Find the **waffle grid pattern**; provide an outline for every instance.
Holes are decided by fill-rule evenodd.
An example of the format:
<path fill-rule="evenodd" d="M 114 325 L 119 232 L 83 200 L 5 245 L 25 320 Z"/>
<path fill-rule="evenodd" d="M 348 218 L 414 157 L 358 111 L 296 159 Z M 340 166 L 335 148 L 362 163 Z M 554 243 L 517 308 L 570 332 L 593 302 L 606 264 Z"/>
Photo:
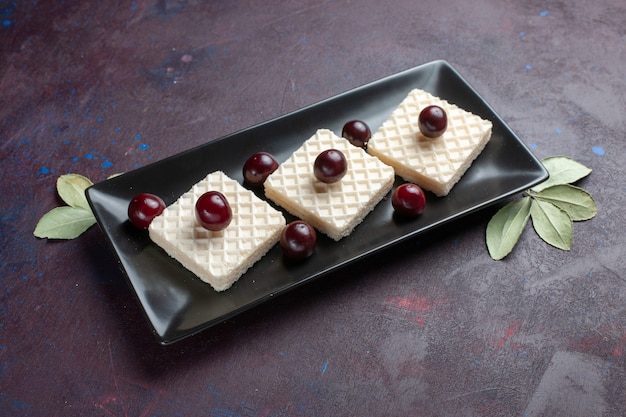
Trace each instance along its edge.
<path fill-rule="evenodd" d="M 454 178 L 460 176 L 475 156 L 478 147 L 484 146 L 485 135 L 490 134 L 492 124 L 490 122 L 430 94 L 414 88 L 395 110 L 390 117 L 373 136 L 368 145 L 368 150 L 400 166 L 405 170 L 412 170 L 430 178 L 437 183 L 446 184 Z M 441 137 L 431 140 L 426 138 L 419 132 L 418 121 L 419 114 L 423 108 L 433 104 L 441 107 L 446 111 L 448 118 L 448 126 L 446 132 Z"/>
<path fill-rule="evenodd" d="M 320 129 L 286 160 L 280 166 L 265 182 L 266 194 L 278 204 L 302 219 L 316 223 L 312 218 L 320 218 L 322 231 L 326 233 L 324 224 L 333 229 L 343 229 L 362 216 L 364 208 L 369 211 L 373 199 L 393 180 L 394 170 L 376 158 L 369 155 L 362 149 L 352 145 L 346 140 L 337 136 L 330 130 Z M 346 174 L 339 182 L 328 184 L 321 182 L 314 177 L 313 170 L 314 161 L 321 152 L 330 148 L 342 151 L 348 162 L 348 169 Z"/>
<path fill-rule="evenodd" d="M 239 269 L 250 260 L 260 246 L 269 244 L 268 250 L 276 242 L 276 238 L 285 223 L 284 215 L 220 171 L 209 174 L 204 180 L 197 183 L 174 203 L 166 208 L 161 216 L 155 218 L 150 227 L 150 234 L 157 240 L 167 242 L 164 248 L 171 255 L 185 265 L 184 260 L 191 261 L 195 265 L 187 265 L 196 274 L 198 268 L 207 271 L 201 278 L 210 277 L 220 278 L 231 274 Z M 198 225 L 195 218 L 195 203 L 202 194 L 212 190 L 220 191 L 230 203 L 232 211 L 232 221 L 224 231 L 212 232 Z"/>

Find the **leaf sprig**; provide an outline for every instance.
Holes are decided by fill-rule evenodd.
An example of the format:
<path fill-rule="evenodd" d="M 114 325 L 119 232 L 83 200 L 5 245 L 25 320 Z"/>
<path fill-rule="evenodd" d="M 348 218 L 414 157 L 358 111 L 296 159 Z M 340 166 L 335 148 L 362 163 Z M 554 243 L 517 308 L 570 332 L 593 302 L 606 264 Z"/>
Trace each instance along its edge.
<path fill-rule="evenodd" d="M 560 156 L 553 156 L 541 161 L 551 176 L 545 181 L 525 191 L 523 197 L 509 203 L 500 209 L 488 223 L 486 233 L 486 240 L 489 253 L 494 260 L 501 260 L 512 252 L 527 224 L 530 218 L 536 232 L 546 243 L 563 250 L 571 250 L 573 242 L 573 222 L 588 220 L 594 217 L 598 211 L 596 203 L 588 192 L 574 185 L 574 183 L 590 174 L 592 170 L 568 157 Z"/>
<path fill-rule="evenodd" d="M 58 239 L 74 239 L 83 233 L 90 227 L 96 223 L 96 219 L 92 212 L 85 195 L 85 190 L 93 184 L 91 180 L 79 174 L 68 174 L 60 176 L 57 180 L 56 186 L 59 197 L 68 205 L 54 208 L 42 216 L 35 228 L 34 235 L 39 238 Z"/>

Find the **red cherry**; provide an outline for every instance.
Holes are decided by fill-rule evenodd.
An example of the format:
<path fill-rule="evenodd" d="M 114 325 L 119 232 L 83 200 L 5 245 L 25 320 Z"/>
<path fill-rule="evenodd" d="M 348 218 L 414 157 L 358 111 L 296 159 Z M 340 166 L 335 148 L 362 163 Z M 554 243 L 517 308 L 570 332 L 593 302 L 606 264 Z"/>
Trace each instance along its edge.
<path fill-rule="evenodd" d="M 267 177 L 277 169 L 280 166 L 274 156 L 266 152 L 257 152 L 250 157 L 245 163 L 243 167 L 243 175 L 246 183 L 252 186 L 258 186 L 263 184 Z"/>
<path fill-rule="evenodd" d="M 418 120 L 418 125 L 421 133 L 428 138 L 436 138 L 442 135 L 447 128 L 447 115 L 443 108 L 435 105 L 431 105 L 424 108 L 420 113 Z"/>
<path fill-rule="evenodd" d="M 325 183 L 333 183 L 339 181 L 347 173 L 347 161 L 344 155 L 341 151 L 334 149 L 329 149 L 320 153 L 317 157 L 314 163 L 314 174 L 317 179 Z"/>
<path fill-rule="evenodd" d="M 314 228 L 304 221 L 298 220 L 290 223 L 283 229 L 280 240 L 280 244 L 286 257 L 296 260 L 304 259 L 309 257 L 314 253 L 316 242 L 316 233 Z"/>
<path fill-rule="evenodd" d="M 161 214 L 165 208 L 165 204 L 161 198 L 153 194 L 147 193 L 140 193 L 133 197 L 128 207 L 128 217 L 131 223 L 136 227 L 140 229 L 147 229 L 154 218 Z"/>
<path fill-rule="evenodd" d="M 226 228 L 230 223 L 232 219 L 232 210 L 225 196 L 221 193 L 217 191 L 210 191 L 203 194 L 197 201 L 195 206 L 196 212 L 196 220 L 206 229 L 212 231 L 220 231 Z"/>
<path fill-rule="evenodd" d="M 365 122 L 358 120 L 353 120 L 348 122 L 343 126 L 342 133 L 342 137 L 347 139 L 351 144 L 358 147 L 365 148 L 367 144 L 371 137 L 371 131 L 369 127 Z"/>
<path fill-rule="evenodd" d="M 400 215 L 406 217 L 416 217 L 422 213 L 426 204 L 426 198 L 424 192 L 418 185 L 410 183 L 406 183 L 397 187 L 392 194 L 392 205 L 395 211 Z"/>

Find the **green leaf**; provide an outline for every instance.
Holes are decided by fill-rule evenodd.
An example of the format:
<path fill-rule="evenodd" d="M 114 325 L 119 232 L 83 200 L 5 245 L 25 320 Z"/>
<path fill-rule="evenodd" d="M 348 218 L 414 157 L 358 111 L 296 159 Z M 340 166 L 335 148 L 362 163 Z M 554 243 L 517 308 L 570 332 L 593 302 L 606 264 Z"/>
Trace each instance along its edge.
<path fill-rule="evenodd" d="M 554 185 L 571 184 L 585 177 L 590 174 L 592 170 L 568 157 L 560 156 L 554 156 L 543 159 L 542 162 L 544 166 L 548 171 L 550 176 L 547 180 L 531 188 L 533 191 L 538 192 Z"/>
<path fill-rule="evenodd" d="M 53 209 L 44 215 L 39 221 L 34 231 L 34 235 L 39 238 L 60 239 L 73 239 L 80 235 L 97 221 L 91 211 L 82 208 L 67 206 L 61 206 Z"/>
<path fill-rule="evenodd" d="M 83 209 L 90 210 L 90 208 L 85 195 L 85 190 L 93 184 L 91 180 L 79 174 L 67 174 L 59 177 L 57 181 L 57 191 L 62 200 L 70 206 Z"/>
<path fill-rule="evenodd" d="M 592 218 L 596 215 L 598 210 L 595 202 L 589 193 L 578 187 L 568 184 L 556 185 L 545 189 L 533 195 L 535 198 L 544 201 L 550 202 L 566 212 L 573 221 L 579 221 L 588 220 Z"/>
<path fill-rule="evenodd" d="M 570 250 L 572 246 L 573 236 L 573 224 L 571 219 L 567 213 L 552 203 L 539 199 L 535 199 L 532 203 L 530 210 L 533 226 L 538 235 L 547 243 L 557 248 L 564 250 Z"/>
<path fill-rule="evenodd" d="M 530 216 L 531 197 L 524 197 L 506 205 L 497 212 L 489 222 L 487 226 L 486 237 L 487 246 L 491 257 L 496 260 L 502 259 L 510 253 L 518 241 Z"/>

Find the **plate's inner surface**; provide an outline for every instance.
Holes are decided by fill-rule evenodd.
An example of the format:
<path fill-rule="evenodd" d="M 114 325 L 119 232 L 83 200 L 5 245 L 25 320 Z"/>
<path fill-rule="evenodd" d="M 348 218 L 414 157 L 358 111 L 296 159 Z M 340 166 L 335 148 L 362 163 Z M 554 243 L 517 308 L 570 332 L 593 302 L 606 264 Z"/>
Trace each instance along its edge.
<path fill-rule="evenodd" d="M 220 322 L 276 295 L 362 257 L 517 193 L 546 178 L 547 172 L 516 136 L 470 86 L 446 62 L 436 61 L 370 84 L 277 119 L 229 136 L 95 185 L 88 190 L 88 196 L 100 226 L 111 244 L 159 340 L 163 343 L 170 343 Z M 127 221 L 127 204 L 136 193 L 145 192 L 157 194 L 169 205 L 211 171 L 219 170 L 243 184 L 242 167 L 248 157 L 258 151 L 269 151 L 280 161 L 284 160 L 319 128 L 328 128 L 339 134 L 344 123 L 352 119 L 365 120 L 374 132 L 386 119 L 412 88 L 420 88 L 494 122 L 492 138 L 482 153 L 447 197 L 438 198 L 427 192 L 427 208 L 419 218 L 406 222 L 394 222 L 391 205 L 384 199 L 348 237 L 336 242 L 319 234 L 316 253 L 307 261 L 294 265 L 285 265 L 280 248 L 276 246 L 227 291 L 218 293 L 197 278 L 150 241 L 146 232 L 135 230 Z M 262 189 L 255 192 L 263 199 Z M 294 217 L 286 215 L 288 221 Z"/>

